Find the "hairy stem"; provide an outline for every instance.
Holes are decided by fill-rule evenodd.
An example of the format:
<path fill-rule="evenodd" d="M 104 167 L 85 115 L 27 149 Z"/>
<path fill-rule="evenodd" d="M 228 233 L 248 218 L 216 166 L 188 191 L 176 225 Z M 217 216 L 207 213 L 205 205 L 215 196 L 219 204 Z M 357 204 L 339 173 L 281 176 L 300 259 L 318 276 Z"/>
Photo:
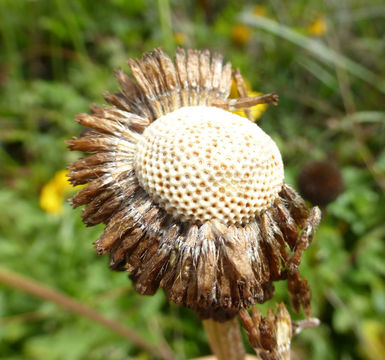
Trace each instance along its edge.
<path fill-rule="evenodd" d="M 217 360 L 244 360 L 246 355 L 242 339 L 238 322 L 236 318 L 225 322 L 217 322 L 211 319 L 203 320 L 203 325 L 206 332 L 209 344 Z"/>
<path fill-rule="evenodd" d="M 158 358 L 166 360 L 173 360 L 175 358 L 167 344 L 163 344 L 160 346 L 153 345 L 141 336 L 132 330 L 112 320 L 105 317 L 101 314 L 70 297 L 44 285 L 40 284 L 33 280 L 28 278 L 1 268 L 0 269 L 0 283 L 3 283 L 11 287 L 25 292 L 42 299 L 53 302 L 60 305 L 68 311 L 84 316 L 106 327 L 122 336 L 132 343 L 154 355 Z"/>

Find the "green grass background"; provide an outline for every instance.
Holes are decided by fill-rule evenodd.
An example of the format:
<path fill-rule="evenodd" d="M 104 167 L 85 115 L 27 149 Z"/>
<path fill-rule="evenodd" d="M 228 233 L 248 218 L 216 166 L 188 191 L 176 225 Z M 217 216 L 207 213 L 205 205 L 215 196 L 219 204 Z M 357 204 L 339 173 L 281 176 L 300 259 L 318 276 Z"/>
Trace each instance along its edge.
<path fill-rule="evenodd" d="M 295 186 L 299 170 L 308 160 L 333 159 L 338 165 L 345 179 L 345 191 L 336 201 L 329 205 L 311 247 L 305 253 L 301 271 L 308 278 L 313 291 L 313 312 L 323 322 L 318 328 L 305 331 L 293 340 L 294 359 L 385 359 L 385 25 L 385 3 L 381 0 L 303 1 L 229 1 L 113 0 L 109 1 L 73 0 L 0 0 L 0 268 L 22 274 L 62 292 L 139 333 L 153 343 L 168 342 L 179 360 L 210 354 L 199 320 L 189 311 L 167 303 L 162 291 L 150 298 L 136 294 L 125 274 L 111 272 L 107 266 L 108 258 L 95 255 L 92 244 L 102 232 L 102 227 L 87 228 L 80 222 L 80 210 L 72 210 L 67 203 L 61 215 L 48 214 L 38 206 L 41 187 L 79 155 L 67 151 L 64 142 L 82 130 L 73 120 L 74 114 L 87 111 L 90 102 L 103 103 L 101 93 L 118 89 L 112 70 L 121 67 L 127 71 L 126 60 L 159 46 L 172 53 L 176 47 L 173 34 L 178 31 L 185 35 L 185 47 L 207 48 L 222 52 L 245 76 L 257 92 L 277 92 L 280 96 L 280 106 L 268 109 L 258 124 L 274 138 L 281 150 L 286 168 L 286 182 Z M 115 333 L 88 319 L 64 310 L 52 302 L 44 301 L 0 282 L 0 359 L 78 360 L 83 359 L 151 359 L 155 357 Z M 327 32 L 319 37 L 311 36 L 306 28 L 319 16 L 327 23 Z M 285 284 L 278 284 L 275 299 L 260 307 L 263 312 L 278 301 L 288 302 Z M 251 37 L 244 42 L 234 35 L 234 25 L 247 24 Z M 267 14 L 263 19 L 250 15 L 255 5 L 263 6 Z"/>

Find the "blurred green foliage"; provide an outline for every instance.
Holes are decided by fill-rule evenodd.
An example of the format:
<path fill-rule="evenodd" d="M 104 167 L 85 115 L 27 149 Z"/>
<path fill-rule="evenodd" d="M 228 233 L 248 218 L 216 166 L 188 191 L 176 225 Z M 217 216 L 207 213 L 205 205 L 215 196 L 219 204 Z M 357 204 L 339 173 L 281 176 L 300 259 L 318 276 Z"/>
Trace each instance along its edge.
<path fill-rule="evenodd" d="M 0 264 L 63 292 L 132 328 L 155 344 L 166 339 L 180 360 L 210 353 L 199 320 L 191 312 L 167 303 L 161 291 L 151 298 L 137 295 L 125 275 L 108 271 L 106 258 L 97 258 L 91 244 L 103 232 L 101 227 L 88 229 L 80 222 L 80 210 L 72 211 L 67 203 L 62 213 L 55 215 L 44 212 L 39 206 L 40 190 L 57 172 L 80 155 L 66 151 L 64 141 L 79 133 L 81 129 L 73 120 L 74 114 L 86 111 L 91 102 L 103 103 L 101 93 L 118 89 L 112 70 L 120 66 L 127 70 L 126 60 L 160 45 L 172 53 L 177 45 L 218 50 L 242 72 L 256 91 L 280 93 L 280 105 L 267 111 L 259 122 L 260 126 L 275 139 L 281 150 L 286 166 L 286 182 L 294 185 L 301 166 L 311 159 L 329 159 L 338 163 L 345 181 L 345 191 L 335 202 L 329 205 L 311 247 L 307 250 L 301 268 L 312 286 L 314 315 L 322 320 L 321 326 L 304 332 L 294 340 L 293 349 L 298 359 L 385 359 L 385 127 L 384 97 L 385 71 L 385 6 L 383 1 L 260 1 L 257 8 L 253 2 L 205 0 L 195 1 L 141 0 L 98 2 L 87 0 L 1 0 L 0 5 L 0 200 L 2 211 L 0 218 Z M 0 284 L 0 359 L 67 359 L 151 359 L 150 355 L 108 330 L 88 320 L 64 311 L 57 306 Z M 242 13 L 263 15 L 274 24 L 270 30 L 258 22 L 240 27 Z M 278 284 L 275 298 L 260 308 L 264 310 L 280 300 L 288 301 L 285 284 Z M 299 36 L 296 44 L 285 32 L 285 28 Z M 318 35 L 311 32 L 311 24 L 322 30 Z M 328 60 L 323 59 L 324 51 L 335 54 Z M 318 18 L 324 22 L 321 27 L 313 24 Z M 314 53 L 313 45 L 322 53 Z"/>

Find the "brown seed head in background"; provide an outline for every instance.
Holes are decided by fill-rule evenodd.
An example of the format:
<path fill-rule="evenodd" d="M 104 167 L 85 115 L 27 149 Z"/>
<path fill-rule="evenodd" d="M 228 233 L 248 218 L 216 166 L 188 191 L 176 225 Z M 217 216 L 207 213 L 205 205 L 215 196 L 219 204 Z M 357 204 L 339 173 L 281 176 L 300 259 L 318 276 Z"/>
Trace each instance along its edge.
<path fill-rule="evenodd" d="M 311 161 L 304 166 L 299 174 L 298 181 L 299 190 L 302 196 L 314 205 L 325 206 L 336 199 L 344 190 L 344 182 L 340 170 L 334 163 L 325 161 Z"/>

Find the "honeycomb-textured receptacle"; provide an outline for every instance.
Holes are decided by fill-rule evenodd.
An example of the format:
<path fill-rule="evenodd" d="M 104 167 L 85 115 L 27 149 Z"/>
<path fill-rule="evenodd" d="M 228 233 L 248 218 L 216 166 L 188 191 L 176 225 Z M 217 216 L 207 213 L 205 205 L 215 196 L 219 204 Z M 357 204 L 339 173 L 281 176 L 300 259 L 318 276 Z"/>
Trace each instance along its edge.
<path fill-rule="evenodd" d="M 280 153 L 273 140 L 255 124 L 244 118 L 219 108 L 203 106 L 181 108 L 159 118 L 146 128 L 141 139 L 138 143 L 135 161 L 135 170 L 139 183 L 157 204 L 175 217 L 185 221 L 201 223 L 214 218 L 225 224 L 243 224 L 248 222 L 259 213 L 271 205 L 281 188 L 283 181 L 283 166 Z"/>

